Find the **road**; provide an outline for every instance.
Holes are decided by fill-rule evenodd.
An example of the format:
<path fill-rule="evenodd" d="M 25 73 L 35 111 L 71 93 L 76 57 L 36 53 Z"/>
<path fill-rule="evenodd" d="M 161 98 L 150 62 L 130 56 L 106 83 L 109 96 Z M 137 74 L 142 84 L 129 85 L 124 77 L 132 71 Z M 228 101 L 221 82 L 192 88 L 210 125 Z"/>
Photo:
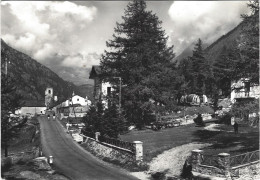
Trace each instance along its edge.
<path fill-rule="evenodd" d="M 54 165 L 61 172 L 66 176 L 73 180 L 135 180 L 138 179 L 130 175 L 127 171 L 104 162 L 98 159 L 88 152 L 82 148 L 73 140 L 71 136 L 64 131 L 64 129 L 58 121 L 59 120 L 53 120 L 52 117 L 48 120 L 46 116 L 39 116 L 39 120 L 41 129 L 41 139 L 43 150 L 43 154 L 48 157 L 48 156 L 52 155 L 54 159 Z"/>

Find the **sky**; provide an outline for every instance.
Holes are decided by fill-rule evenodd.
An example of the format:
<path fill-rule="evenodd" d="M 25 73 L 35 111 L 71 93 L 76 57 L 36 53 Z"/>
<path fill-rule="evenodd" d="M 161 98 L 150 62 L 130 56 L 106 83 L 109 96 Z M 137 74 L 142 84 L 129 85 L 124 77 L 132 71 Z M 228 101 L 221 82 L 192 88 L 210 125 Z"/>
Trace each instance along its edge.
<path fill-rule="evenodd" d="M 26 54 L 52 70 L 65 80 L 73 82 L 77 85 L 86 84 L 92 84 L 94 81 L 89 79 L 89 75 L 92 65 L 99 65 L 101 55 L 105 50 L 109 50 L 106 46 L 106 41 L 111 40 L 117 22 L 122 22 L 122 16 L 124 16 L 124 10 L 129 2 L 125 1 L 1 1 L 1 38 L 10 46 Z M 147 1 L 147 10 L 150 10 L 157 15 L 162 22 L 162 27 L 169 37 L 168 42 L 169 46 L 174 45 L 174 51 L 177 56 L 188 46 L 201 38 L 204 43 L 210 44 L 237 26 L 241 21 L 240 15 L 249 12 L 245 1 Z"/>

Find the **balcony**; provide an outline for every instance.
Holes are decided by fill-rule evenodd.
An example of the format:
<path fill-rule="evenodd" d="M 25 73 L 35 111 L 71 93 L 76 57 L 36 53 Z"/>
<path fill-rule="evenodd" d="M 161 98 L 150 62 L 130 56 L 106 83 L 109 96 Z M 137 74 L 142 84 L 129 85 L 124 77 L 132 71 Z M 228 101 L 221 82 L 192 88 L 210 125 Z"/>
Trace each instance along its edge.
<path fill-rule="evenodd" d="M 254 93 L 249 91 L 245 92 L 246 91 L 239 91 L 241 92 L 236 92 L 234 98 L 235 99 L 239 101 L 240 100 L 251 99 L 255 99 L 256 98 Z"/>

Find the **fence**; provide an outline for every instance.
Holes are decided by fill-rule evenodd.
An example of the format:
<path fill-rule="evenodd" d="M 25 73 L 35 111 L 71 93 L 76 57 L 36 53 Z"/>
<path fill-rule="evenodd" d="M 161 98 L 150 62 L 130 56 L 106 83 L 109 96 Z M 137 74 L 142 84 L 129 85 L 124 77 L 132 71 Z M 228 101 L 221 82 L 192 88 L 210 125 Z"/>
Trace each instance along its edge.
<path fill-rule="evenodd" d="M 104 136 L 100 136 L 99 139 L 99 141 L 109 144 L 119 147 L 130 150 L 131 151 L 134 153 L 135 153 L 135 148 L 134 143 L 127 142 L 116 139 L 110 138 Z"/>
<path fill-rule="evenodd" d="M 135 160 L 138 161 L 142 161 L 143 159 L 143 142 L 139 141 L 127 142 L 116 139 L 100 136 L 100 133 L 98 132 L 95 133 L 95 137 L 93 137 L 93 133 L 90 133 L 84 132 L 82 136 L 83 136 L 83 142 L 85 142 L 90 138 L 94 140 L 95 142 L 111 148 L 113 149 L 125 151 L 135 156 Z"/>
<path fill-rule="evenodd" d="M 259 150 L 251 152 L 238 155 L 234 156 L 231 156 L 230 159 L 230 165 L 231 167 L 243 165 L 249 163 L 256 161 L 260 160 L 259 159 Z"/>
<path fill-rule="evenodd" d="M 83 130 L 81 130 L 81 132 L 82 134 L 91 138 L 94 138 L 95 140 L 95 134 L 93 133 L 88 132 Z"/>
<path fill-rule="evenodd" d="M 259 162 L 259 150 L 242 154 L 230 157 L 230 154 L 226 153 L 221 153 L 216 156 L 204 156 L 202 150 L 193 150 L 192 153 L 192 163 L 193 171 L 198 173 L 217 176 L 220 177 L 224 177 L 229 179 L 232 176 L 239 176 L 239 169 L 240 169 L 247 166 L 253 166 L 257 163 Z"/>

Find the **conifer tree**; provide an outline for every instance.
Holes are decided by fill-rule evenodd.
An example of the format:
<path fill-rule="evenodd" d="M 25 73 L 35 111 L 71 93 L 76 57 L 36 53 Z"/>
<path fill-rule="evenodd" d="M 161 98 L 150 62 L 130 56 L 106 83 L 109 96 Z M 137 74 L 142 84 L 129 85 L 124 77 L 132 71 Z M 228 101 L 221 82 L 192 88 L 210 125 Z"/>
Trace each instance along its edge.
<path fill-rule="evenodd" d="M 229 49 L 225 46 L 224 46 L 219 57 L 213 65 L 213 72 L 215 81 L 218 89 L 221 89 L 224 95 L 227 96 L 230 94 L 231 81 L 234 80 L 235 76 L 235 69 L 239 58 L 236 52 L 238 51 L 236 50 Z"/>
<path fill-rule="evenodd" d="M 207 78 L 210 74 L 210 67 L 208 62 L 204 56 L 203 48 L 202 47 L 202 43 L 201 39 L 198 39 L 198 41 L 195 45 L 193 52 L 193 54 L 191 58 L 192 62 L 192 80 L 191 87 L 193 91 L 193 93 L 195 93 L 199 95 L 205 94 L 206 92 L 206 82 Z"/>
<path fill-rule="evenodd" d="M 142 0 L 134 0 L 128 4 L 124 14 L 122 23 L 117 23 L 113 37 L 113 39 L 108 41 L 106 46 L 110 48 L 110 51 L 105 51 L 101 60 L 101 66 L 104 77 L 121 77 L 122 79 L 122 105 L 129 119 L 136 123 L 145 124 L 145 115 L 150 112 L 153 105 L 149 103 L 149 99 L 153 98 L 156 102 L 163 101 L 162 94 L 168 94 L 168 97 L 175 92 L 173 88 L 176 76 L 176 72 L 171 61 L 174 57 L 173 48 L 166 45 L 168 37 L 166 37 L 165 33 L 161 26 L 161 22 L 156 15 L 151 12 L 146 10 L 146 3 Z M 113 78 L 112 78 L 107 81 L 113 82 Z"/>
<path fill-rule="evenodd" d="M 249 1 L 248 6 L 251 10 L 251 15 L 243 14 L 242 17 L 244 20 L 245 25 L 241 33 L 241 38 L 240 42 L 239 47 L 241 58 L 240 62 L 237 65 L 237 72 L 236 70 L 237 79 L 240 78 L 250 78 L 252 83 L 260 84 L 259 83 L 259 1 L 255 0 L 256 1 Z"/>
<path fill-rule="evenodd" d="M 19 109 L 22 105 L 23 103 L 21 99 L 23 98 L 17 93 L 17 89 L 14 85 L 14 79 L 7 75 L 3 73 L 1 73 L 1 145 L 5 152 L 5 157 L 9 156 L 8 155 L 8 150 L 10 143 L 10 141 L 14 138 L 19 136 L 20 132 L 20 130 L 26 122 L 27 120 L 26 118 L 18 119 L 19 118 L 10 117 L 10 113 L 15 113 L 15 110 Z"/>

